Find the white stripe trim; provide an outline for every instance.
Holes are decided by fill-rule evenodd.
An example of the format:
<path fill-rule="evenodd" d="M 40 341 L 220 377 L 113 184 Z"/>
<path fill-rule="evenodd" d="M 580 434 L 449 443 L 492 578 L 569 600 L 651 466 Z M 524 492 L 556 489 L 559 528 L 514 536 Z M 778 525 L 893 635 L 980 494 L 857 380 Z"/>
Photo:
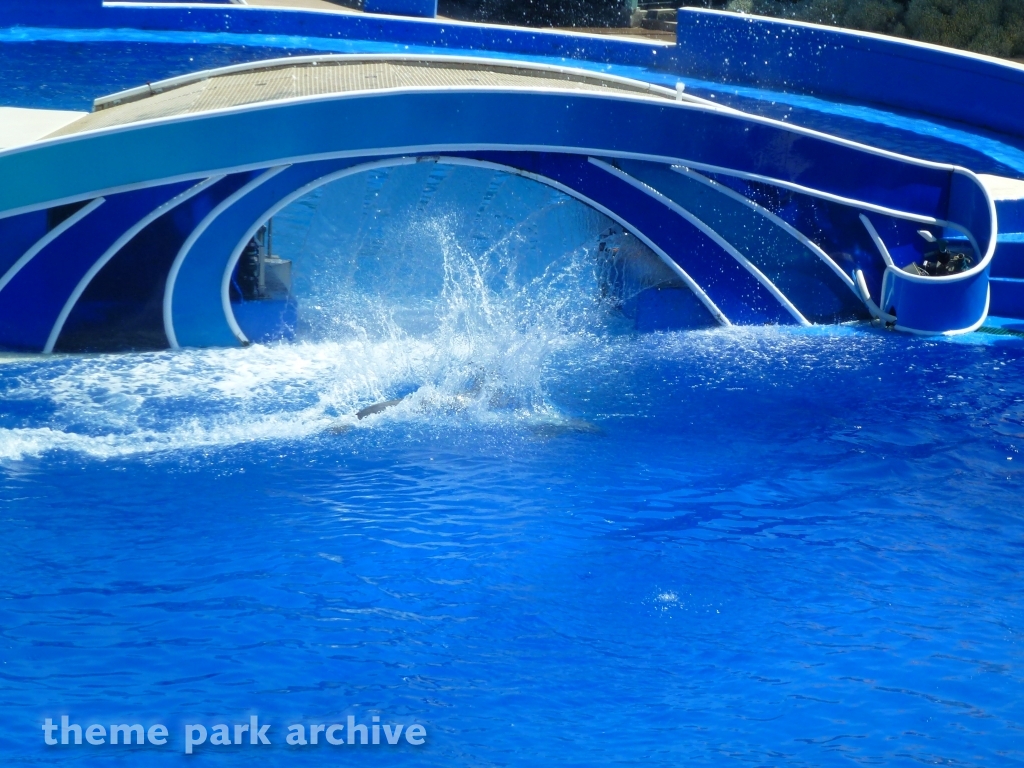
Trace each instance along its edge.
<path fill-rule="evenodd" d="M 179 349 L 173 325 L 173 293 L 181 266 L 197 240 L 218 217 L 240 199 L 259 186 L 290 166 L 284 165 L 273 167 L 249 182 L 229 196 L 208 213 L 190 234 L 179 250 L 169 271 L 165 284 L 163 304 L 163 314 L 164 328 L 170 348 Z M 216 180 L 222 180 L 226 175 L 220 175 Z"/>
<path fill-rule="evenodd" d="M 682 103 L 636 94 L 607 94 L 575 90 L 573 97 L 642 102 L 665 108 L 700 110 L 729 113 L 738 120 L 761 124 L 796 135 L 806 135 L 823 142 L 851 148 L 866 154 L 893 159 L 912 166 L 942 170 L 967 176 L 980 188 L 987 201 L 992 222 L 990 245 L 980 264 L 964 273 L 923 279 L 953 282 L 963 279 L 987 266 L 994 252 L 996 224 L 994 203 L 984 186 L 975 174 L 967 169 L 947 164 L 921 160 L 787 123 L 714 105 Z M 776 185 L 809 195 L 916 222 L 947 227 L 963 233 L 973 241 L 973 235 L 965 228 L 952 222 L 865 203 L 768 177 L 736 171 L 721 167 L 688 161 L 684 158 L 670 158 L 634 153 L 611 152 L 601 149 L 514 145 L 440 145 L 418 150 L 423 154 L 458 151 L 483 151 L 507 148 L 519 151 L 560 151 L 578 155 L 646 159 L 671 165 L 675 164 Z M 229 107 L 221 109 L 145 120 L 43 140 L 26 147 L 0 150 L 0 156 L 50 145 L 76 141 L 84 138 L 130 131 L 142 127 L 177 122 L 182 123 L 219 116 L 281 108 L 296 104 L 355 98 L 377 98 L 400 94 L 436 92 L 440 89 L 413 87 L 314 95 Z M 278 164 L 333 157 L 415 153 L 417 149 L 412 147 L 328 153 L 273 160 Z M 526 92 L 542 95 L 567 95 L 564 88 L 499 88 L 457 87 L 442 90 L 470 93 Z M 44 206 L 36 204 L 0 212 L 0 218 Z M 267 160 L 246 166 L 250 168 L 266 167 Z M 191 175 L 196 179 L 213 171 Z M 63 201 L 47 201 L 46 206 L 58 204 Z M 84 197 L 96 196 L 96 191 Z"/>
<path fill-rule="evenodd" d="M 590 206 L 618 223 L 647 245 L 684 283 L 697 297 L 718 323 L 723 326 L 732 326 L 731 322 L 709 296 L 685 270 L 663 250 L 639 230 L 613 211 L 575 190 L 547 177 L 512 167 L 485 161 L 439 156 L 439 162 L 480 166 L 512 173 L 538 182 L 556 189 Z"/>
<path fill-rule="evenodd" d="M 871 222 L 863 213 L 859 213 L 859 218 L 874 243 L 887 267 L 896 269 L 896 266 L 884 242 Z"/>
<path fill-rule="evenodd" d="M 699 163 L 682 161 L 680 164 L 692 169 L 694 168 L 713 173 L 718 173 L 746 180 L 758 182 L 780 187 L 806 195 L 894 217 L 935 226 L 943 226 L 963 230 L 959 225 L 941 219 L 897 210 L 841 196 L 771 177 L 734 170 L 723 167 Z"/>
<path fill-rule="evenodd" d="M 203 178 L 215 173 L 226 174 L 267 168 L 269 162 L 286 165 L 325 160 L 387 155 L 437 155 L 455 152 L 493 151 L 542 152 L 644 161 L 668 165 L 679 165 L 786 188 L 807 195 L 915 222 L 951 228 L 970 236 L 966 229 L 954 223 L 939 219 L 883 207 L 805 187 L 771 177 L 737 171 L 724 167 L 698 163 L 681 157 L 629 152 L 615 152 L 600 148 L 575 147 L 559 145 L 496 144 L 460 144 L 412 145 L 326 152 L 260 161 L 242 165 L 211 169 L 162 178 L 157 180 L 113 187 L 7 210 L 0 212 L 1 218 L 94 197 L 98 194 L 106 195 L 180 181 Z M 914 161 L 910 163 L 926 167 L 935 167 L 969 176 L 984 190 L 974 174 L 964 169 Z M 992 214 L 994 217 L 994 203 L 989 199 Z"/>
<path fill-rule="evenodd" d="M 394 158 L 370 162 L 332 172 L 310 182 L 278 201 L 261 215 L 257 221 L 242 237 L 234 250 L 224 273 L 226 282 L 222 282 L 222 302 L 230 326 L 238 327 L 231 308 L 228 289 L 230 278 L 242 250 L 260 226 L 285 207 L 315 189 L 338 179 L 358 173 L 380 168 L 414 164 L 419 162 L 430 161 L 454 165 L 485 168 L 505 172 L 524 177 L 558 190 L 586 204 L 617 222 L 641 240 L 682 280 L 720 325 L 731 326 L 730 321 L 705 292 L 684 270 L 661 249 L 638 230 L 612 211 L 576 191 L 550 178 L 493 162 L 457 157 L 437 155 L 427 156 Z M 243 344 L 247 341 L 240 327 L 236 333 Z"/>
<path fill-rule="evenodd" d="M 453 92 L 490 94 L 511 92 L 544 95 L 567 95 L 565 88 L 518 87 L 513 86 L 493 87 L 467 86 L 432 88 L 425 86 L 404 86 L 392 88 L 309 95 L 233 106 L 199 112 L 153 118 L 42 140 L 27 147 L 0 150 L 0 156 L 43 146 L 73 141 L 80 137 L 103 135 L 127 131 L 140 126 L 152 126 L 176 121 L 187 122 L 211 116 L 220 116 L 257 111 L 298 104 L 357 98 L 380 98 L 396 95 L 430 92 Z M 789 134 L 811 137 L 824 143 L 846 147 L 871 155 L 897 160 L 911 166 L 941 170 L 966 172 L 981 186 L 975 175 L 966 169 L 946 163 L 923 160 L 789 123 L 741 111 L 711 102 L 698 104 L 675 101 L 674 90 L 670 99 L 620 91 L 571 91 L 571 95 L 586 98 L 632 101 L 663 108 L 705 111 L 728 114 L 740 121 L 764 125 Z M 598 155 L 604 154 L 607 150 L 595 149 L 590 153 Z M 678 158 L 670 162 L 686 163 L 684 158 Z M 581 149 L 577 153 L 588 152 Z"/>
<path fill-rule="evenodd" d="M 798 323 L 803 326 L 810 326 L 811 324 L 783 293 L 775 286 L 773 282 L 740 252 L 707 224 L 666 196 L 635 178 L 607 163 L 592 157 L 589 162 L 622 180 L 668 207 L 695 227 L 708 237 L 749 272 L 758 282 L 762 284 Z"/>
<path fill-rule="evenodd" d="M 603 206 L 572 189 L 548 177 L 497 163 L 467 158 L 457 158 L 438 155 L 433 156 L 406 158 L 391 158 L 344 168 L 308 182 L 266 210 L 249 229 L 233 251 L 224 272 L 224 281 L 221 285 L 221 300 L 229 326 L 237 328 L 238 324 L 231 309 L 228 288 L 231 274 L 243 250 L 254 234 L 269 218 L 318 187 L 344 177 L 380 168 L 387 168 L 430 161 L 441 163 L 500 171 L 523 177 L 557 189 L 572 198 L 586 204 L 630 230 L 642 242 L 663 260 L 687 287 L 708 310 L 720 326 L 731 326 L 729 319 L 708 295 L 670 256 L 651 242 L 643 233 Z M 244 344 L 248 340 L 240 327 L 236 334 Z"/>
<path fill-rule="evenodd" d="M 507 94 L 529 94 L 541 96 L 569 96 L 610 101 L 628 101 L 662 108 L 703 110 L 708 112 L 728 114 L 739 119 L 750 119 L 749 114 L 711 102 L 707 104 L 676 102 L 673 95 L 671 99 L 646 93 L 607 89 L 589 91 L 552 87 L 518 86 L 484 86 L 467 84 L 441 87 L 421 86 L 404 86 L 308 95 L 235 105 L 202 111 L 149 118 L 42 139 L 27 145 L 0 149 L 0 157 L 21 152 L 74 142 L 83 139 L 129 132 L 137 128 L 153 127 L 176 123 L 189 123 L 209 118 L 225 117 L 299 105 L 348 100 L 384 98 L 392 96 L 453 93 L 486 95 Z M 928 166 L 927 162 L 898 155 L 891 155 L 900 161 L 919 166 Z M 799 132 L 795 126 L 780 122 L 776 128 L 784 128 L 791 132 Z M 822 133 L 818 138 L 838 144 L 838 139 Z M 366 154 L 379 153 L 377 148 L 363 150 Z M 867 146 L 855 145 L 856 149 L 867 150 Z M 607 150 L 597 149 L 593 153 L 600 154 Z"/>
<path fill-rule="evenodd" d="M 64 325 L 73 308 L 92 280 L 107 263 L 139 232 L 154 220 L 217 181 L 219 176 L 205 180 L 182 192 L 170 200 L 162 204 L 145 216 L 120 236 L 90 268 L 80 280 L 66 302 L 52 328 L 43 351 L 46 355 L 52 353 Z"/>
<path fill-rule="evenodd" d="M 975 331 L 983 324 L 988 315 L 990 303 L 990 288 L 986 286 L 986 303 L 980 319 L 967 328 L 942 331 L 924 331 L 900 325 L 896 316 L 886 312 L 883 308 L 887 303 L 891 293 L 889 286 L 893 280 L 914 277 L 895 266 L 887 249 L 871 222 L 861 213 L 860 218 L 879 250 L 886 265 L 882 278 L 880 302 L 881 306 L 877 304 L 871 299 L 868 287 L 862 270 L 858 269 L 855 272 L 859 289 L 865 304 L 874 317 L 897 331 L 926 336 L 940 335 L 945 336 L 958 335 Z"/>
<path fill-rule="evenodd" d="M 732 189 L 716 181 L 682 166 L 672 166 L 673 170 L 708 186 L 716 191 L 729 197 L 747 206 L 777 226 L 802 244 L 830 268 L 858 298 L 860 298 L 853 280 L 821 247 L 776 214 Z"/>
<path fill-rule="evenodd" d="M 43 236 L 16 261 L 0 279 L 0 293 L 17 274 L 42 250 L 62 234 L 105 202 L 105 198 L 99 197 L 77 211 Z"/>
<path fill-rule="evenodd" d="M 754 181 L 784 188 L 806 195 L 852 207 L 913 222 L 948 228 L 963 234 L 972 245 L 976 253 L 981 254 L 980 248 L 973 234 L 966 227 L 951 221 L 896 210 L 824 192 L 792 183 L 772 178 L 699 163 L 683 162 L 679 164 L 737 178 Z M 981 188 L 988 207 L 991 222 L 989 247 L 978 264 L 969 270 L 954 275 L 936 276 L 922 276 L 906 274 L 907 280 L 923 282 L 956 282 L 967 278 L 988 266 L 994 254 L 996 245 L 997 221 L 994 201 L 973 172 L 959 167 L 951 167 L 951 172 L 967 176 Z"/>
<path fill-rule="evenodd" d="M 93 198 L 100 194 L 108 195 L 184 181 L 203 179 L 215 174 L 228 175 L 234 173 L 267 169 L 271 162 L 276 165 L 292 165 L 301 163 L 386 155 L 396 157 L 411 155 L 434 157 L 453 152 L 471 152 L 475 151 L 492 152 L 542 152 L 567 154 L 575 156 L 597 156 L 646 161 L 664 164 L 687 164 L 685 159 L 639 153 L 610 152 L 597 148 L 581 148 L 556 145 L 484 144 L 437 144 L 433 145 L 411 145 L 366 149 L 336 151 L 277 158 L 272 161 L 265 160 L 241 165 L 222 167 L 163 177 L 154 180 L 92 190 L 86 193 L 50 200 L 40 203 L 0 211 L 0 219 L 33 211 Z"/>
<path fill-rule="evenodd" d="M 248 345 L 249 341 L 238 324 L 233 312 L 230 299 L 230 279 L 242 252 L 249 241 L 264 223 L 279 210 L 302 195 L 330 181 L 364 171 L 385 167 L 414 164 L 419 160 L 414 157 L 376 161 L 339 170 L 319 178 L 290 193 L 277 202 L 258 217 L 256 221 L 245 233 L 233 249 L 225 266 L 221 283 L 221 302 L 226 322 L 240 343 Z"/>
<path fill-rule="evenodd" d="M 858 268 L 855 272 L 858 287 L 863 301 L 874 318 L 882 321 L 887 324 L 894 324 L 896 320 L 895 316 L 888 313 L 883 310 L 871 299 L 869 290 L 862 270 Z M 882 289 L 884 294 L 884 285 L 885 279 L 883 274 L 883 285 Z"/>

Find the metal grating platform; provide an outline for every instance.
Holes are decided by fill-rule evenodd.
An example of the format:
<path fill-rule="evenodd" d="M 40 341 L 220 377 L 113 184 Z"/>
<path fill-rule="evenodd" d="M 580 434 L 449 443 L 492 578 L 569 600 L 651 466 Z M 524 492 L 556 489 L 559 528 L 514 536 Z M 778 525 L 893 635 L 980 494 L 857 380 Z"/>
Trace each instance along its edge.
<path fill-rule="evenodd" d="M 326 60 L 322 59 L 233 71 L 200 73 L 193 78 L 182 78 L 155 84 L 97 100 L 95 111 L 49 135 L 50 138 L 149 120 L 293 98 L 396 88 L 421 88 L 438 89 L 458 87 L 507 88 L 538 88 L 654 96 L 660 99 L 675 99 L 680 96 L 674 91 L 645 83 L 566 69 L 533 67 L 490 61 L 428 60 Z"/>

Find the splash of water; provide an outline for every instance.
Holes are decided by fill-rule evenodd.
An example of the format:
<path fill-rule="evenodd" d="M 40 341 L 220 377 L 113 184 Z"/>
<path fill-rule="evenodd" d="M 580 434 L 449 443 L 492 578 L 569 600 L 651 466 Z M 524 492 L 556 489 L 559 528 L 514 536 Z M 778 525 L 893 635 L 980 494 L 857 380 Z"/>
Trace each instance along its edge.
<path fill-rule="evenodd" d="M 302 341 L 293 344 L 257 345 L 243 349 L 191 350 L 124 355 L 10 358 L 0 364 L 0 385 L 6 406 L 0 416 L 0 460 L 16 460 L 53 451 L 69 451 L 102 459 L 179 450 L 195 451 L 255 441 L 300 440 L 341 427 L 366 429 L 392 421 L 502 425 L 556 423 L 564 419 L 545 392 L 545 371 L 555 353 L 598 343 L 609 309 L 600 289 L 600 271 L 586 246 L 559 255 L 536 274 L 525 276 L 512 246 L 522 243 L 522 233 L 514 231 L 482 252 L 474 252 L 453 233 L 450 220 L 440 217 L 419 228 L 417 237 L 435 243 L 440 290 L 436 296 L 368 292 L 356 282 L 322 280 Z M 369 403 L 405 396 L 401 406 L 362 422 L 354 414 Z"/>
<path fill-rule="evenodd" d="M 707 371 L 699 381 L 714 384 L 732 376 L 724 360 L 742 370 L 800 342 L 789 332 L 739 329 L 637 338 L 619 308 L 639 291 L 664 282 L 664 269 L 653 255 L 605 217 L 549 189 L 499 172 L 471 183 L 440 164 L 434 168 L 408 166 L 401 172 L 420 175 L 418 193 L 399 205 L 384 198 L 410 188 L 408 177 L 391 184 L 385 172 L 346 181 L 336 192 L 321 192 L 297 204 L 290 229 L 287 215 L 275 227 L 276 237 L 293 248 L 300 305 L 299 342 L 237 348 L 120 355 L 0 358 L 0 460 L 12 461 L 60 450 L 106 459 L 167 452 L 201 452 L 250 442 L 299 441 L 344 430 L 370 430 L 400 424 L 432 429 L 502 429 L 548 436 L 592 429 L 559 396 L 586 385 L 599 372 L 653 366 L 666 357 L 701 360 Z M 475 189 L 482 204 L 434 204 L 438 199 Z M 367 419 L 356 418 L 362 408 L 397 398 L 402 402 Z M 820 342 L 808 341 L 812 355 Z"/>

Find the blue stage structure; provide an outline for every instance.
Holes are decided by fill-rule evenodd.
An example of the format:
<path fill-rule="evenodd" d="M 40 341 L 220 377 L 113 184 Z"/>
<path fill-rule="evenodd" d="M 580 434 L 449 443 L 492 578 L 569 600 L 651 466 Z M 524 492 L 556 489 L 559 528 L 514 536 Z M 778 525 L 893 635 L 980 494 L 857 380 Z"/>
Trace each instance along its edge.
<path fill-rule="evenodd" d="M 1024 112 L 1006 107 L 1024 96 L 1024 67 L 929 46 L 838 30 L 707 11 L 682 10 L 677 44 L 408 18 L 206 5 L 65 2 L 59 20 L 28 3 L 0 8 L 0 24 L 275 35 L 281 48 L 323 49 L 325 53 L 261 61 L 181 76 L 97 99 L 93 112 L 63 118 L 50 129 L 0 151 L 0 347 L 37 352 L 231 345 L 269 337 L 295 313 L 286 295 L 269 296 L 264 285 L 263 228 L 282 207 L 324 184 L 352 174 L 417 163 L 467 165 L 520 175 L 550 186 L 599 210 L 644 242 L 694 295 L 711 323 L 808 325 L 870 319 L 895 330 L 919 334 L 958 334 L 979 329 L 990 313 L 1024 319 Z M 259 264 L 260 300 L 251 300 L 242 284 L 251 264 Z M 354 40 L 375 53 L 329 53 Z"/>

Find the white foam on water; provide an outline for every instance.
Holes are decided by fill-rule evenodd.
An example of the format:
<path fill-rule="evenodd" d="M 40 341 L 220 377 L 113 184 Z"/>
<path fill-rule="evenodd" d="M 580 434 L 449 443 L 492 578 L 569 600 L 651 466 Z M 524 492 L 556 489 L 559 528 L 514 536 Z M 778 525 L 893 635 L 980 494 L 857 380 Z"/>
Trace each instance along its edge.
<path fill-rule="evenodd" d="M 611 336 L 578 326 L 581 316 L 558 304 L 546 304 L 533 292 L 482 301 L 472 292 L 462 264 L 451 267 L 458 282 L 434 331 L 417 337 L 395 328 L 392 334 L 328 341 L 307 341 L 233 349 L 186 350 L 135 354 L 0 359 L 5 407 L 0 428 L 0 461 L 10 462 L 62 451 L 102 460 L 171 452 L 190 453 L 252 443 L 307 440 L 337 432 L 415 425 L 430 428 L 499 428 L 521 431 L 576 423 L 572 415 L 561 412 L 548 393 L 551 380 L 593 376 L 597 372 L 656 364 L 658 360 L 689 360 L 695 370 L 694 385 L 718 387 L 751 383 L 750 376 L 779 364 L 800 368 L 860 366 L 890 340 L 841 328 L 817 329 L 748 328 L 656 334 L 647 337 Z M 361 420 L 355 414 L 368 405 L 404 396 L 400 404 Z M 524 302 L 515 313 L 508 309 L 518 301 Z"/>
<path fill-rule="evenodd" d="M 326 343 L 256 346 L 245 349 L 206 350 L 17 361 L 5 366 L 18 382 L 6 392 L 7 402 L 21 402 L 41 413 L 45 424 L 0 429 L 0 459 L 18 459 L 59 449 L 104 458 L 165 451 L 211 448 L 255 441 L 302 439 L 327 429 L 338 417 L 383 394 L 389 380 L 404 374 L 424 351 L 423 343 Z"/>
<path fill-rule="evenodd" d="M 440 220 L 431 224 L 430 238 L 440 246 L 442 279 L 440 295 L 410 315 L 400 298 L 321 283 L 322 292 L 335 291 L 331 306 L 321 301 L 318 318 L 330 320 L 320 327 L 311 324 L 303 341 L 234 349 L 189 350 L 111 355 L 8 358 L 0 367 L 0 386 L 8 406 L 0 416 L 0 460 L 15 461 L 60 450 L 102 459 L 166 452 L 211 449 L 258 441 L 295 441 L 336 430 L 369 429 L 396 422 L 516 427 L 566 420 L 551 404 L 543 383 L 553 353 L 596 342 L 604 306 L 597 287 L 593 260 L 585 248 L 562 254 L 539 274 L 520 281 L 511 256 L 489 250 L 477 255 L 464 248 Z M 361 407 L 403 396 L 401 404 L 364 420 L 355 416 Z"/>
<path fill-rule="evenodd" d="M 60 451 L 102 459 L 161 453 L 211 450 L 253 442 L 300 441 L 331 433 L 411 424 L 429 429 L 512 429 L 544 434 L 594 430 L 576 414 L 561 413 L 549 392 L 552 382 L 586 385 L 595 371 L 623 369 L 667 358 L 701 360 L 708 371 L 701 382 L 718 385 L 781 356 L 813 366 L 824 345 L 809 338 L 815 331 L 736 329 L 655 335 L 646 339 L 621 334 L 620 295 L 613 295 L 609 270 L 637 270 L 646 257 L 623 240 L 608 239 L 610 220 L 538 184 L 499 174 L 473 176 L 469 171 L 424 165 L 346 181 L 299 202 L 291 231 L 287 215 L 275 229 L 275 242 L 293 243 L 300 308 L 300 341 L 238 348 L 104 355 L 0 358 L 0 461 L 14 461 Z M 356 414 L 365 407 L 401 397 L 400 403 L 360 420 Z M 340 225 L 351 210 L 363 211 L 348 229 Z M 631 280 L 641 286 L 650 277 L 639 273 Z"/>

